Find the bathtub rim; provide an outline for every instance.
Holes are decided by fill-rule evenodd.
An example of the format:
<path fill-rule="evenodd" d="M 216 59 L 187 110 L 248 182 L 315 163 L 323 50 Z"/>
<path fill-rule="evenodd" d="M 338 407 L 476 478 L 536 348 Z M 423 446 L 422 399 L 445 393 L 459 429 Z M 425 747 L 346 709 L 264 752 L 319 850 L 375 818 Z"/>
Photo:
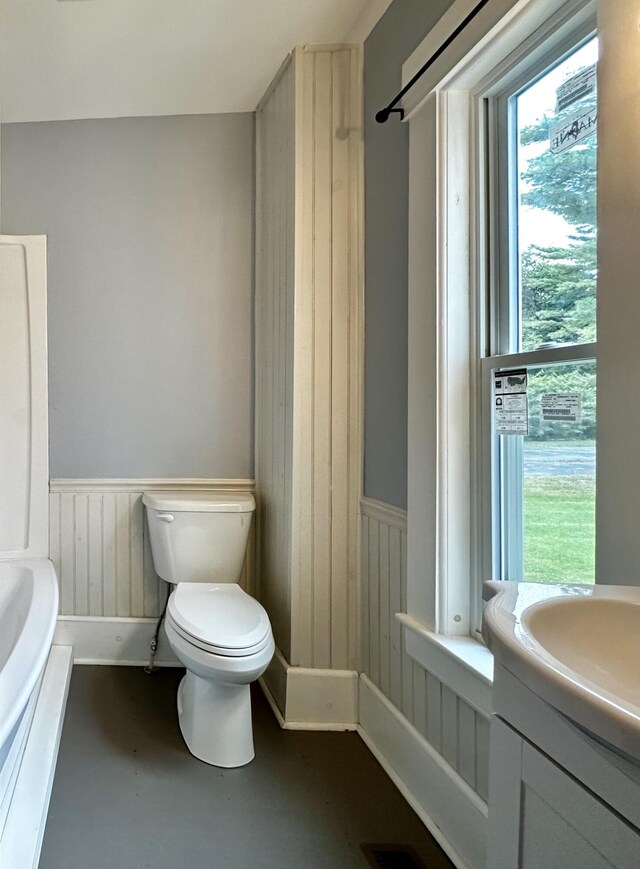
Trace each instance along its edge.
<path fill-rule="evenodd" d="M 57 619 L 59 596 L 58 583 L 53 563 L 47 558 L 30 558 L 4 559 L 0 560 L 1 567 L 13 567 L 31 570 L 33 576 L 34 586 L 31 604 L 25 622 L 13 651 L 0 674 L 0 685 L 5 682 L 15 690 L 0 692 L 0 746 L 7 739 L 30 697 L 42 673 L 50 652 Z M 30 637 L 39 637 L 38 651 L 30 651 Z M 27 674 L 23 657 L 27 652 L 30 665 Z M 8 698 L 3 700 L 3 694 Z"/>

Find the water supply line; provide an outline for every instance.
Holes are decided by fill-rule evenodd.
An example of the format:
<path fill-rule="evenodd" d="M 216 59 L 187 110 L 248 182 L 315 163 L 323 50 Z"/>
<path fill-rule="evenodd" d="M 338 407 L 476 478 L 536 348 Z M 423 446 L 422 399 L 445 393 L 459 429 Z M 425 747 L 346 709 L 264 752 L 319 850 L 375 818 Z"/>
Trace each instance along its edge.
<path fill-rule="evenodd" d="M 150 644 L 150 658 L 148 666 L 144 667 L 144 672 L 148 675 L 153 675 L 159 668 L 155 667 L 154 662 L 157 651 L 160 629 L 165 616 L 170 595 L 173 589 L 172 585 L 168 583 L 167 586 L 167 594 L 163 609 L 157 623 L 154 635 Z"/>

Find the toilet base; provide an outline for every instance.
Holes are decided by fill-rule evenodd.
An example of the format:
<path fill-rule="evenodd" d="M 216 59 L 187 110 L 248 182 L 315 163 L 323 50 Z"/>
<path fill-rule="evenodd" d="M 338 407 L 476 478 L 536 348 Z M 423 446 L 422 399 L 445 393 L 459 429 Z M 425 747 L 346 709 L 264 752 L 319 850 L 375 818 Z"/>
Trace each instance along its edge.
<path fill-rule="evenodd" d="M 252 729 L 250 685 L 208 681 L 188 671 L 179 684 L 177 702 L 179 723 L 182 734 L 189 750 L 194 756 L 208 764 L 226 768 L 238 767 L 248 764 L 255 756 Z"/>

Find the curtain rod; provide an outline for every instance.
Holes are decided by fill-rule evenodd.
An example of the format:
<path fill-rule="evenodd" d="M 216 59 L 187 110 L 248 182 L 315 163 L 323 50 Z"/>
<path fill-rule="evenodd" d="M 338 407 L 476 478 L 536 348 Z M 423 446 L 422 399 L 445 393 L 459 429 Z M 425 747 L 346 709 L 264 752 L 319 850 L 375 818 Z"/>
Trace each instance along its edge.
<path fill-rule="evenodd" d="M 441 45 L 388 105 L 376 113 L 375 118 L 377 122 L 381 124 L 386 123 L 392 113 L 400 114 L 401 121 L 404 119 L 404 108 L 396 108 L 396 105 L 417 82 L 430 67 L 462 32 L 476 16 L 487 4 L 490 0 L 481 0 L 479 2 Z"/>

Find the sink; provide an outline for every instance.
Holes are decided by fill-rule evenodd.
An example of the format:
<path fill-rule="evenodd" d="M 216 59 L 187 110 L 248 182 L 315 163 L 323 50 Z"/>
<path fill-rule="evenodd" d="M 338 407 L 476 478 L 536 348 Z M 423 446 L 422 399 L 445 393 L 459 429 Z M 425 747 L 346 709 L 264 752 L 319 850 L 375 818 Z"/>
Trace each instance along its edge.
<path fill-rule="evenodd" d="M 485 599 L 490 598 L 483 617 L 483 635 L 496 660 L 544 700 L 579 726 L 614 749 L 640 763 L 640 588 L 597 585 L 543 585 L 532 583 L 485 583 Z"/>

